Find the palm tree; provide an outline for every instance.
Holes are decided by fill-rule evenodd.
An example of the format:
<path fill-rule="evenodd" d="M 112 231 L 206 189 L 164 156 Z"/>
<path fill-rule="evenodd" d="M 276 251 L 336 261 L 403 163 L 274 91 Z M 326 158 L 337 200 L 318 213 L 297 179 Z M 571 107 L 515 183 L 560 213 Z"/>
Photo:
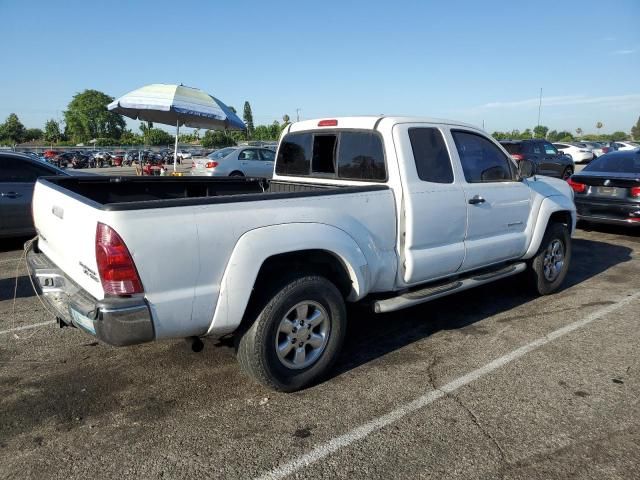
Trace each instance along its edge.
<path fill-rule="evenodd" d="M 578 128 L 575 130 L 578 137 L 580 137 L 582 135 L 583 131 L 581 128 Z"/>
<path fill-rule="evenodd" d="M 596 127 L 598 131 L 598 135 L 600 130 L 603 126 L 603 123 L 599 121 L 596 123 Z"/>

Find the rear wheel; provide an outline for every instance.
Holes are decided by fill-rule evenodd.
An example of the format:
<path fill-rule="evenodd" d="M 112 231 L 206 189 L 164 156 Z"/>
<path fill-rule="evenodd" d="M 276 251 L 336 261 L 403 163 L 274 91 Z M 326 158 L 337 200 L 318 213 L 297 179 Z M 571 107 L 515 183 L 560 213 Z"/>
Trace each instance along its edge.
<path fill-rule="evenodd" d="M 573 175 L 573 170 L 571 167 L 567 167 L 563 172 L 562 177 L 563 180 L 566 180 Z"/>
<path fill-rule="evenodd" d="M 549 224 L 542 240 L 541 245 L 536 255 L 531 261 L 529 272 L 528 272 L 531 284 L 538 294 L 543 295 L 547 295 L 556 292 L 566 277 L 572 253 L 572 249 L 568 227 L 560 223 Z"/>
<path fill-rule="evenodd" d="M 264 385 L 280 391 L 295 391 L 310 385 L 325 373 L 335 361 L 343 343 L 346 327 L 346 311 L 343 297 L 333 283 L 321 276 L 309 275 L 285 281 L 271 290 L 274 294 L 265 301 L 255 303 L 253 311 L 259 311 L 256 319 L 239 337 L 237 345 L 237 356 L 242 369 Z"/>
<path fill-rule="evenodd" d="M 238 171 L 233 171 L 235 172 L 231 172 L 229 176 L 234 177 L 242 177 L 245 175 L 242 172 Z"/>

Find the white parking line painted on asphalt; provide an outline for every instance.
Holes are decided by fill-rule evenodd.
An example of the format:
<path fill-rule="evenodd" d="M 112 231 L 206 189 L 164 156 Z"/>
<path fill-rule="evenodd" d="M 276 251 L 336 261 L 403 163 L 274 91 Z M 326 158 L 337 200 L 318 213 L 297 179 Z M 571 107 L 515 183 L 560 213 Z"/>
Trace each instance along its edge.
<path fill-rule="evenodd" d="M 47 325 L 54 323 L 55 323 L 55 320 L 52 320 L 44 322 L 30 325 L 21 326 L 1 331 L 0 330 L 0 335 L 6 334 L 18 331 L 32 329 Z"/>
<path fill-rule="evenodd" d="M 310 451 L 260 476 L 257 480 L 272 480 L 281 479 L 301 469 L 310 465 L 335 452 L 354 443 L 420 409 L 430 404 L 449 393 L 453 392 L 470 383 L 546 344 L 607 315 L 632 302 L 640 297 L 640 291 L 589 315 L 584 318 L 552 332 L 497 359 L 450 382 L 443 386 L 429 392 L 411 402 L 399 407 L 384 415 L 376 418 L 346 433 L 319 445 Z"/>

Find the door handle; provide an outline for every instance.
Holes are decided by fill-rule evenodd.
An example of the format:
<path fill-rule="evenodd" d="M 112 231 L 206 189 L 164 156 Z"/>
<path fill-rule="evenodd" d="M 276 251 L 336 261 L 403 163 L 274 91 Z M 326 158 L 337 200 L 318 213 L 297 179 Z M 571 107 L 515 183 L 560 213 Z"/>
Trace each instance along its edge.
<path fill-rule="evenodd" d="M 468 200 L 468 203 L 473 205 L 478 204 L 484 203 L 486 200 L 482 197 L 478 195 L 476 195 L 474 196 Z"/>
<path fill-rule="evenodd" d="M 2 192 L 1 191 L 0 196 L 3 197 L 14 199 L 22 196 L 22 195 L 16 192 Z"/>

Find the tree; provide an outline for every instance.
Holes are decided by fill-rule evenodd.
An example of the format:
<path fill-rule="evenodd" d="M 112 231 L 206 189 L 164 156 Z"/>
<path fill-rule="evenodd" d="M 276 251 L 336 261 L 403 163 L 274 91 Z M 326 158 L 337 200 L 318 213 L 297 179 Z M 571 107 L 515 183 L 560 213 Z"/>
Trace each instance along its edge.
<path fill-rule="evenodd" d="M 577 128 L 576 131 L 577 136 L 579 137 L 583 134 L 583 130 L 581 128 Z"/>
<path fill-rule="evenodd" d="M 554 141 L 572 141 L 574 140 L 574 136 L 568 131 L 561 131 L 556 133 L 557 137 L 558 138 Z"/>
<path fill-rule="evenodd" d="M 45 127 L 44 138 L 47 142 L 52 143 L 56 143 L 61 140 L 62 136 L 60 129 L 59 123 L 52 119 L 51 119 L 46 122 Z"/>
<path fill-rule="evenodd" d="M 226 132 L 222 131 L 215 131 L 207 130 L 203 136 L 201 141 L 201 145 L 205 148 L 221 148 L 236 145 L 236 143 Z"/>
<path fill-rule="evenodd" d="M 109 137 L 119 139 L 125 129 L 126 125 L 125 121 L 121 115 L 108 111 L 107 105 L 114 99 L 104 93 L 96 90 L 86 90 L 75 95 L 64 113 L 66 128 L 73 141 L 78 142 L 85 142 L 92 139 Z"/>
<path fill-rule="evenodd" d="M 636 125 L 631 128 L 631 134 L 633 139 L 636 140 L 640 140 L 640 117 L 639 117 L 637 122 Z"/>
<path fill-rule="evenodd" d="M 603 127 L 603 123 L 599 121 L 596 123 L 596 127 L 598 131 L 598 135 L 600 133 L 600 129 Z"/>
<path fill-rule="evenodd" d="M 24 126 L 20 121 L 18 117 L 15 113 L 11 113 L 7 118 L 4 124 L 0 125 L 0 138 L 7 140 L 14 144 L 20 143 L 24 141 L 26 130 Z"/>
<path fill-rule="evenodd" d="M 175 137 L 163 130 L 158 128 L 151 128 L 147 130 L 145 137 L 145 143 L 155 146 L 173 144 L 175 141 Z"/>
<path fill-rule="evenodd" d="M 619 141 L 624 140 L 628 138 L 628 136 L 625 132 L 621 131 L 615 131 L 617 132 L 613 132 L 610 136 L 610 140 L 613 141 Z"/>
<path fill-rule="evenodd" d="M 537 138 L 546 138 L 546 135 L 549 129 L 546 126 L 538 125 L 534 128 L 534 137 Z"/>
<path fill-rule="evenodd" d="M 520 139 L 529 139 L 533 137 L 533 135 L 530 129 L 528 128 L 521 133 L 520 134 Z"/>
<path fill-rule="evenodd" d="M 290 118 L 288 114 L 284 114 L 282 118 L 283 122 L 283 123 L 285 126 L 292 122 L 290 122 Z"/>
<path fill-rule="evenodd" d="M 550 142 L 554 142 L 558 140 L 558 133 L 556 130 L 552 130 L 547 133 L 546 137 Z"/>
<path fill-rule="evenodd" d="M 254 129 L 254 125 L 251 107 L 248 101 L 245 101 L 244 106 L 243 118 L 246 128 L 247 139 L 251 139 Z"/>
<path fill-rule="evenodd" d="M 42 139 L 44 137 L 44 133 L 41 129 L 37 128 L 29 128 L 31 129 L 26 129 L 24 139 L 25 142 L 29 142 L 29 141 Z"/>

